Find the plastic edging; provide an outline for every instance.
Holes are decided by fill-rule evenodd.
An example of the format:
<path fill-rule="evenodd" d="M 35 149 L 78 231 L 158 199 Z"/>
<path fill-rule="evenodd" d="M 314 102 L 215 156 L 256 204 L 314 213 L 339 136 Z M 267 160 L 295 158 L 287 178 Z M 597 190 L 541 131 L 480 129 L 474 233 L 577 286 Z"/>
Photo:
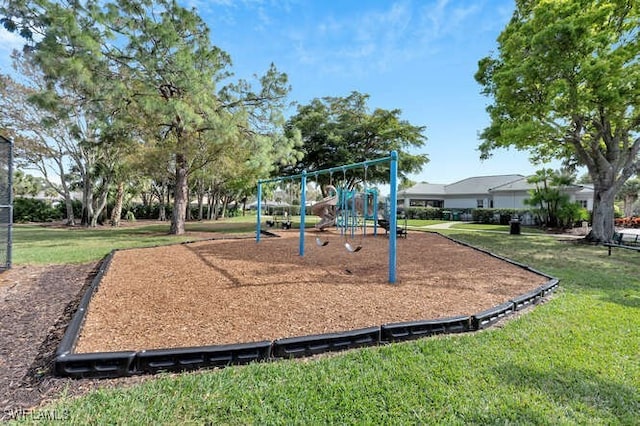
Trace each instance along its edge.
<path fill-rule="evenodd" d="M 542 296 L 542 288 L 537 289 L 532 291 L 511 299 L 511 301 L 516 312 L 517 311 L 523 309 L 531 305 L 536 304 L 541 300 Z"/>
<path fill-rule="evenodd" d="M 540 288 L 542 292 L 542 296 L 545 297 L 549 294 L 550 294 L 556 291 L 559 287 L 559 279 L 555 278 L 552 278 L 548 283 L 540 287 Z"/>
<path fill-rule="evenodd" d="M 127 376 L 131 374 L 131 369 L 136 353 L 132 351 L 124 351 L 120 352 L 109 352 L 78 354 L 65 354 L 57 356 L 55 360 L 55 375 L 77 378 L 84 378 L 88 377 L 97 378 L 110 378 Z"/>
<path fill-rule="evenodd" d="M 508 315 L 514 312 L 514 302 L 507 302 L 476 314 L 472 316 L 472 325 L 475 330 L 480 330 L 488 327 Z"/>
<path fill-rule="evenodd" d="M 262 341 L 262 342 L 196 347 L 139 351 L 136 355 L 134 373 L 156 373 L 162 371 L 180 371 L 245 364 L 255 361 L 263 361 L 269 359 L 272 345 L 272 341 Z"/>
<path fill-rule="evenodd" d="M 67 327 L 55 354 L 56 358 L 73 352 L 82 326 L 84 321 L 88 306 L 104 275 L 110 266 L 115 250 L 105 256 L 101 262 L 97 272 L 89 287 L 81 299 L 77 309 Z"/>
<path fill-rule="evenodd" d="M 279 339 L 273 342 L 272 356 L 276 358 L 291 358 L 308 356 L 326 352 L 343 350 L 367 346 L 377 345 L 380 341 L 380 327 L 372 327 L 368 328 L 347 331 L 338 333 L 331 333 Z"/>
<path fill-rule="evenodd" d="M 470 316 L 457 316 L 446 318 L 438 319 L 385 324 L 381 328 L 381 341 L 388 342 L 393 342 L 416 339 L 438 334 L 459 333 L 470 331 Z"/>

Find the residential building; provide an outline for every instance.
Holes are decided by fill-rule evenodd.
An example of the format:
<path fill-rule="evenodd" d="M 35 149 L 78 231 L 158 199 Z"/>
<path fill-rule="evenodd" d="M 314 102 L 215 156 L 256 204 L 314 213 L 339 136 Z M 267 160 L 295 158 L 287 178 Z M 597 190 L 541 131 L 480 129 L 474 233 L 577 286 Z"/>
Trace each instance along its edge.
<path fill-rule="evenodd" d="M 470 177 L 451 184 L 437 184 L 419 183 L 410 188 L 398 192 L 398 206 L 407 208 L 412 207 L 437 207 L 447 209 L 458 209 L 462 210 L 480 208 L 526 209 L 530 206 L 525 205 L 524 200 L 530 198 L 530 191 L 535 189 L 535 185 L 527 182 L 527 177 L 517 174 L 504 175 Z M 588 211 L 593 209 L 593 187 L 589 185 L 571 185 L 562 189 L 570 196 L 570 200 L 580 202 Z"/>

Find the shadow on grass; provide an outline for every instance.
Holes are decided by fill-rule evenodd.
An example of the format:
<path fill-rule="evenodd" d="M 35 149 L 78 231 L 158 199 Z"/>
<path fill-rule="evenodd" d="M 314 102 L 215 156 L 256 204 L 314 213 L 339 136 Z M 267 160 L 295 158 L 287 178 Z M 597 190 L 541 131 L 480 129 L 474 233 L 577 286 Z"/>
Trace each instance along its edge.
<path fill-rule="evenodd" d="M 637 388 L 617 382 L 613 379 L 600 377 L 588 372 L 570 368 L 557 368 L 547 371 L 542 371 L 534 368 L 510 364 L 501 364 L 493 372 L 502 382 L 516 388 L 525 387 L 534 389 L 535 393 L 546 395 L 548 400 L 555 402 L 558 406 L 570 408 L 567 413 L 581 413 L 583 417 L 590 418 L 595 412 L 601 420 L 606 419 L 610 421 L 614 418 L 622 424 L 633 424 L 640 416 L 640 392 Z M 532 415 L 536 415 L 535 410 Z"/>

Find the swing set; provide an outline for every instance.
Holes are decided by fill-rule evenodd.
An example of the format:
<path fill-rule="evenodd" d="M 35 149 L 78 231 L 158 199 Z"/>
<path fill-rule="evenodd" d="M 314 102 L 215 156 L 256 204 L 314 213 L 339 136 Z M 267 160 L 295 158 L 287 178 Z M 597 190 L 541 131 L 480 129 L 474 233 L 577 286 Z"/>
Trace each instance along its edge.
<path fill-rule="evenodd" d="M 256 242 L 260 243 L 261 229 L 261 211 L 262 185 L 268 183 L 300 180 L 301 187 L 300 198 L 300 212 L 299 255 L 304 257 L 305 247 L 306 194 L 307 178 L 316 178 L 323 174 L 329 174 L 331 178 L 333 173 L 341 171 L 343 175 L 343 185 L 338 188 L 329 185 L 330 195 L 313 206 L 314 212 L 322 210 L 321 222 L 316 225 L 316 229 L 321 230 L 325 227 L 335 225 L 338 229 L 347 251 L 351 253 L 356 253 L 363 249 L 363 241 L 367 231 L 367 219 L 373 218 L 373 234 L 377 233 L 377 191 L 367 188 L 367 170 L 369 166 L 384 163 L 389 163 L 389 180 L 390 184 L 389 207 L 389 224 L 391 229 L 395 229 L 397 222 L 397 168 L 398 156 L 396 151 L 391 151 L 390 156 L 311 172 L 304 171 L 300 174 L 291 176 L 284 176 L 258 181 L 257 194 L 257 213 Z M 396 256 L 397 236 L 393 231 L 389 236 L 389 283 L 396 283 Z M 364 168 L 363 192 L 359 192 L 348 186 L 346 177 L 347 171 L 359 168 Z M 327 246 L 329 242 L 318 237 L 315 242 L 319 246 Z"/>

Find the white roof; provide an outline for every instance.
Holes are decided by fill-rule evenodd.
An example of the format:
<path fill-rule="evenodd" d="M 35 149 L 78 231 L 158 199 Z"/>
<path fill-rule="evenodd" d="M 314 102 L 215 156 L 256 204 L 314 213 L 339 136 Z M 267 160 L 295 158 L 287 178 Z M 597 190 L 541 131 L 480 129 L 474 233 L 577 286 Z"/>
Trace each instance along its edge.
<path fill-rule="evenodd" d="M 398 192 L 398 195 L 415 195 L 426 194 L 441 195 L 445 195 L 445 184 L 440 184 L 418 183 L 410 188 L 403 190 Z"/>
<path fill-rule="evenodd" d="M 487 193 L 490 189 L 520 180 L 524 179 L 524 176 L 517 174 L 511 175 L 481 176 L 468 178 L 445 186 L 445 190 L 446 194 L 482 194 Z"/>

